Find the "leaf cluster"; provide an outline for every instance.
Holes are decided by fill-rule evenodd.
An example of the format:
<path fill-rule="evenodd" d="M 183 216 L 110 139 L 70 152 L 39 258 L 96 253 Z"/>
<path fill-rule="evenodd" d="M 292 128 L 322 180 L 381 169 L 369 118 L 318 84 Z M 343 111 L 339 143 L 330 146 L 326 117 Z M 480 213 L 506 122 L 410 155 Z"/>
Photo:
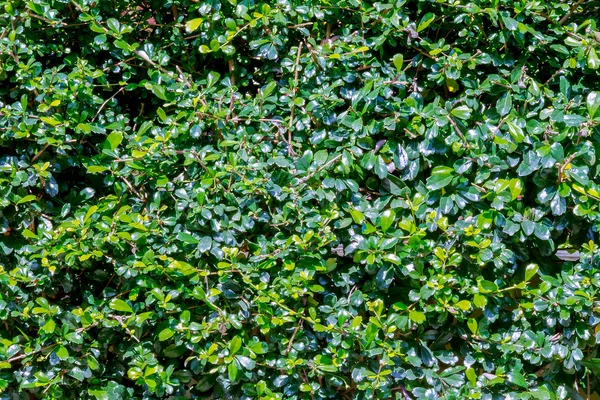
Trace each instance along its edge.
<path fill-rule="evenodd" d="M 203 0 L 11 0 L 0 6 L 0 398 L 95 399 L 499 399 L 584 399 L 599 388 L 600 277 L 598 265 L 600 113 L 598 0 L 481 0 L 303 1 Z M 555 256 L 559 250 L 572 256 L 566 262 Z"/>

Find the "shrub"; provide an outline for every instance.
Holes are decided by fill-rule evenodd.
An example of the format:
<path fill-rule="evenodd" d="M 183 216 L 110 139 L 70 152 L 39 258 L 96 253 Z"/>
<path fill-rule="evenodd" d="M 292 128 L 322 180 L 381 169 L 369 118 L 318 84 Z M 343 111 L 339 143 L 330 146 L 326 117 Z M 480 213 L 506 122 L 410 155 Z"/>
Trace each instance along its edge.
<path fill-rule="evenodd" d="M 579 399 L 591 396 L 599 382 L 598 227 L 600 192 L 596 154 L 600 138 L 599 49 L 598 1 L 479 0 L 363 2 L 358 0 L 277 2 L 172 0 L 163 1 L 15 0 L 4 3 L 0 16 L 0 312 L 0 398 L 44 398 L 385 399 Z"/>

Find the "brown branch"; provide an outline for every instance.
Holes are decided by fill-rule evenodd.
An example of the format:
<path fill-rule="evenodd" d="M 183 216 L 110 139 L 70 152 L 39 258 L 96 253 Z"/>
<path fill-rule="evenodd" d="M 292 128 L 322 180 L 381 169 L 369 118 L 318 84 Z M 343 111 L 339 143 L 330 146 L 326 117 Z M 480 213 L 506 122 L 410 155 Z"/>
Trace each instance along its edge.
<path fill-rule="evenodd" d="M 58 345 L 59 344 L 53 344 L 39 349 L 27 354 L 22 354 L 18 356 L 13 357 L 7 360 L 8 363 L 12 363 L 12 362 L 20 360 L 29 356 L 32 355 L 42 352 Z"/>
<path fill-rule="evenodd" d="M 33 163 L 46 151 L 49 146 L 49 143 L 46 143 L 44 147 L 31 159 L 31 163 Z"/>
<path fill-rule="evenodd" d="M 293 333 L 288 345 L 286 349 L 285 356 L 286 356 L 290 353 L 295 337 L 299 330 L 303 325 L 303 321 L 301 318 Z"/>
<path fill-rule="evenodd" d="M 562 17 L 559 21 L 559 25 L 563 25 L 569 18 L 574 12 L 576 9 L 584 0 L 578 0 L 577 2 L 573 3 L 573 4 L 569 10 L 569 12 Z"/>
<path fill-rule="evenodd" d="M 563 68 L 559 68 L 546 82 L 544 82 L 543 86 L 545 86 L 551 81 L 559 74 L 563 71 Z"/>

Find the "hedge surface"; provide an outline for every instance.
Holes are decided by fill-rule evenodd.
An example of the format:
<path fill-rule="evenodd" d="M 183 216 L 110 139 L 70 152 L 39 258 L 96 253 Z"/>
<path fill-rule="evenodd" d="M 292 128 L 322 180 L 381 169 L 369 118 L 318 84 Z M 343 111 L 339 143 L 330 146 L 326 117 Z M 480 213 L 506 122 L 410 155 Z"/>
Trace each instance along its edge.
<path fill-rule="evenodd" d="M 509 0 L 364 1 L 280 0 L 271 2 L 200 0 L 11 0 L 0 5 L 0 389 L 0 399 L 468 399 L 585 399 L 599 387 L 600 289 L 598 233 L 600 122 L 598 0 Z M 555 252 L 577 250 L 569 263 L 558 260 Z"/>

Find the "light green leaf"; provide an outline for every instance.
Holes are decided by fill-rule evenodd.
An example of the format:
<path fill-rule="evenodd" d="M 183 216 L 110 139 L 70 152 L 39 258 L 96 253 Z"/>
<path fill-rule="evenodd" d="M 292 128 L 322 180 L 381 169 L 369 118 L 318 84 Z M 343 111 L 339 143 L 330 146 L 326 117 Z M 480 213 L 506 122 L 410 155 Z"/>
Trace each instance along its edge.
<path fill-rule="evenodd" d="M 426 320 L 426 315 L 423 313 L 415 310 L 411 310 L 409 313 L 409 318 L 413 321 L 418 324 L 421 324 L 425 322 Z"/>
<path fill-rule="evenodd" d="M 420 32 L 427 28 L 435 19 L 435 14 L 429 12 L 422 17 L 417 27 L 417 32 Z"/>
<path fill-rule="evenodd" d="M 242 341 L 240 337 L 238 336 L 236 336 L 232 338 L 229 344 L 229 349 L 230 355 L 235 355 L 241 347 L 242 345 Z"/>
<path fill-rule="evenodd" d="M 229 379 L 233 382 L 235 382 L 237 378 L 239 370 L 236 364 L 238 363 L 234 359 L 227 367 L 228 375 Z"/>
<path fill-rule="evenodd" d="M 472 318 L 469 318 L 467 321 L 467 325 L 469 329 L 472 333 L 474 335 L 478 334 L 477 333 L 478 328 L 478 324 L 476 320 Z"/>
<path fill-rule="evenodd" d="M 457 303 L 454 305 L 458 308 L 463 311 L 468 311 L 471 307 L 471 302 L 470 302 L 467 300 L 462 300 Z"/>
<path fill-rule="evenodd" d="M 34 200 L 36 200 L 36 196 L 34 195 L 27 195 L 18 200 L 16 204 L 18 205 L 21 204 L 33 201 Z"/>
<path fill-rule="evenodd" d="M 109 149 L 114 151 L 119 145 L 122 142 L 123 138 L 123 134 L 120 132 L 115 131 L 108 135 L 106 142 L 107 146 Z"/>
<path fill-rule="evenodd" d="M 167 340 L 172 337 L 175 333 L 172 329 L 168 328 L 164 328 L 158 335 L 158 337 L 159 341 L 163 341 Z"/>
<path fill-rule="evenodd" d="M 109 304 L 109 308 L 114 309 L 112 310 L 124 312 L 133 313 L 133 310 L 129 304 L 124 301 L 120 299 L 112 299 Z"/>
<path fill-rule="evenodd" d="M 403 55 L 401 54 L 396 54 L 393 58 L 392 60 L 394 65 L 398 72 L 401 72 L 403 69 Z"/>
<path fill-rule="evenodd" d="M 196 18 L 186 22 L 185 27 L 187 32 L 192 32 L 198 29 L 201 24 L 202 24 L 203 20 L 202 18 Z"/>

